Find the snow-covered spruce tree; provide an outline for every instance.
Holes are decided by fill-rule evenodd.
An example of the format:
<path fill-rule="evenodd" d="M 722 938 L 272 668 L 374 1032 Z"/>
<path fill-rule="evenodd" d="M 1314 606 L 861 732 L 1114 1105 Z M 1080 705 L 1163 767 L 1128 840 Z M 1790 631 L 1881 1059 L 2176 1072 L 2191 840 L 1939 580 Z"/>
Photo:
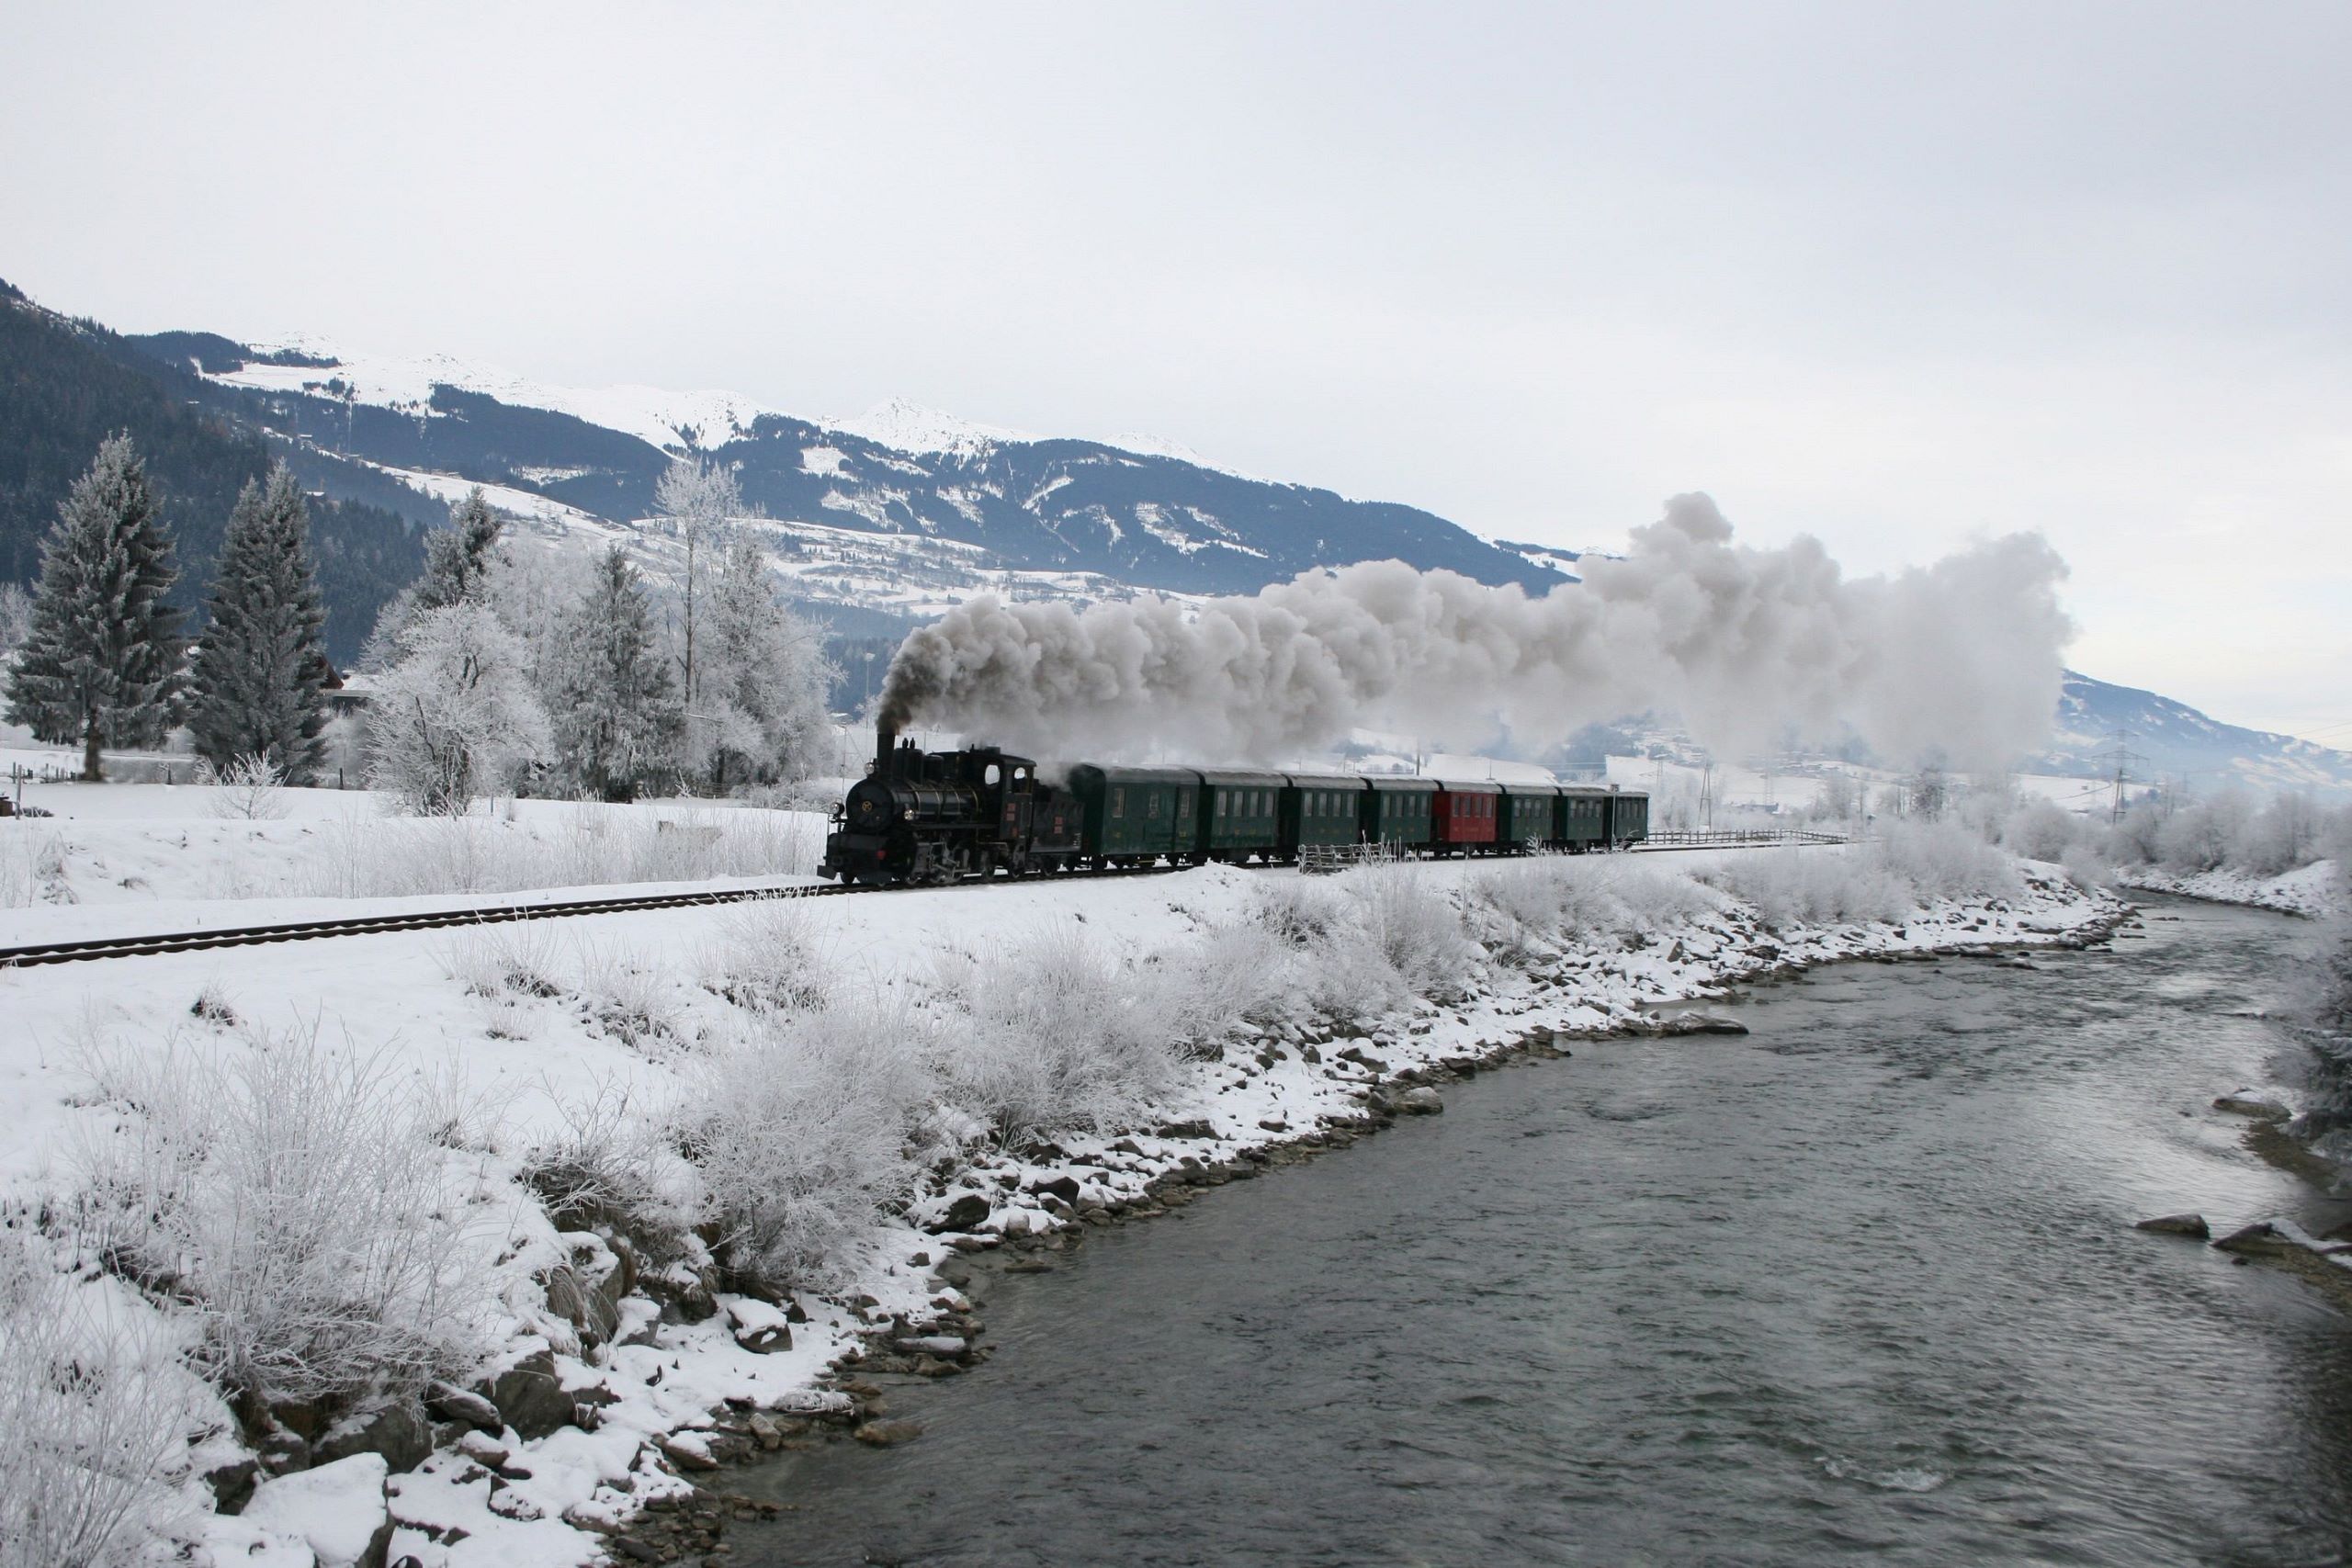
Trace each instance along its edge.
<path fill-rule="evenodd" d="M 361 660 L 369 670 L 386 667 L 397 659 L 396 646 L 406 626 L 419 615 L 463 603 L 481 603 L 491 595 L 492 574 L 504 559 L 502 545 L 503 520 L 492 510 L 481 489 L 478 485 L 451 508 L 450 526 L 426 536 L 424 570 L 416 581 L 383 606 Z"/>
<path fill-rule="evenodd" d="M 700 558 L 707 546 L 725 529 L 730 520 L 747 513 L 732 469 L 701 458 L 677 460 L 656 483 L 655 497 L 656 514 L 667 519 L 684 545 L 682 690 L 687 707 L 695 707 L 700 690 L 697 660 L 697 606 L 702 569 Z"/>
<path fill-rule="evenodd" d="M 657 647 L 650 607 L 637 571 L 616 544 L 599 561 L 594 587 L 580 607 L 557 695 L 557 752 L 582 786 L 609 801 L 630 801 L 651 777 L 673 767 L 684 717 L 666 660 Z"/>
<path fill-rule="evenodd" d="M 714 788 L 722 793 L 731 784 L 802 774 L 830 721 L 825 701 L 831 677 L 817 632 L 775 596 L 764 545 L 751 534 L 739 534 L 730 543 L 711 597 L 704 645 L 700 696 L 692 705 L 694 750 L 697 763 L 707 768 Z"/>
<path fill-rule="evenodd" d="M 176 578 L 170 533 L 161 518 L 157 498 L 127 434 L 104 440 L 90 469 L 74 484 L 45 541 L 30 629 L 9 678 L 7 716 L 51 744 L 83 744 L 85 780 L 102 781 L 102 746 L 156 746 L 175 722 L 185 645 L 178 634 L 180 612 L 163 602 Z"/>
<path fill-rule="evenodd" d="M 198 752 L 221 771 L 243 760 L 259 759 L 290 784 L 308 784 L 319 765 L 328 716 L 324 690 L 330 671 L 321 637 L 325 618 L 309 553 L 307 513 L 301 491 L 284 465 L 274 465 L 265 484 L 246 484 L 228 523 L 210 604 L 210 622 L 198 641 L 190 674 L 189 725 Z"/>
<path fill-rule="evenodd" d="M 391 666 L 381 678 L 370 715 L 371 782 L 394 795 L 407 809 L 424 815 L 459 815 L 481 795 L 510 787 L 524 764 L 547 758 L 552 747 L 548 716 L 526 672 L 524 650 L 486 604 L 462 602 L 412 616 L 394 639 Z"/>

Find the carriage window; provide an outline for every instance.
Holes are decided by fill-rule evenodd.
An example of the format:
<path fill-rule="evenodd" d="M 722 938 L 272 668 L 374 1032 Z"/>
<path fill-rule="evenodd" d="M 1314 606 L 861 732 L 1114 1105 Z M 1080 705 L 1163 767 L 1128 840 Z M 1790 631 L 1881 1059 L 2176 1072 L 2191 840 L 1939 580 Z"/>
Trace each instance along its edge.
<path fill-rule="evenodd" d="M 1120 818 L 1124 817 L 1125 796 L 1125 788 L 1114 788 L 1112 792 L 1112 806 L 1111 814 L 1114 818 Z"/>
<path fill-rule="evenodd" d="M 1221 818 L 1227 817 L 1229 801 L 1229 795 L 1225 791 L 1220 791 L 1217 795 L 1216 807 L 1216 816 Z"/>
<path fill-rule="evenodd" d="M 1160 815 L 1160 795 L 1155 791 L 1147 794 L 1147 817 L 1155 819 Z"/>

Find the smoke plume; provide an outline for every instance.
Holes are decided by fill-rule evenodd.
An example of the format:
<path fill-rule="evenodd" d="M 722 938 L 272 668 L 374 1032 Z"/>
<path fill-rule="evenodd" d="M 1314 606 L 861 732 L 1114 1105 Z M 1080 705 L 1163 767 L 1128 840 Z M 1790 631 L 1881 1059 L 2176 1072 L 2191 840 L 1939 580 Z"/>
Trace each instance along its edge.
<path fill-rule="evenodd" d="M 1586 725 L 1655 711 L 1677 716 L 1702 743 L 1724 755 L 1752 754 L 1792 733 L 1826 739 L 1849 726 L 1889 761 L 1939 756 L 1961 765 L 2007 766 L 2049 732 L 2070 626 L 2055 597 L 2065 566 L 2040 535 L 2012 535 L 1892 577 L 1849 580 L 1810 536 L 1772 550 L 1740 547 L 1711 498 L 1693 493 L 1669 501 L 1662 521 L 1636 530 L 1625 559 L 1585 558 L 1585 581 L 1539 596 L 1387 560 L 1312 572 L 1251 595 L 1192 604 L 1151 598 L 1084 609 L 977 599 L 910 635 L 893 660 L 880 709 L 886 727 L 930 722 L 1042 758 L 1172 756 L 1205 762 L 1272 761 L 1321 749 L 1357 725 L 1396 730 L 1455 748 L 1484 745 L 1502 735 L 1539 749 Z"/>

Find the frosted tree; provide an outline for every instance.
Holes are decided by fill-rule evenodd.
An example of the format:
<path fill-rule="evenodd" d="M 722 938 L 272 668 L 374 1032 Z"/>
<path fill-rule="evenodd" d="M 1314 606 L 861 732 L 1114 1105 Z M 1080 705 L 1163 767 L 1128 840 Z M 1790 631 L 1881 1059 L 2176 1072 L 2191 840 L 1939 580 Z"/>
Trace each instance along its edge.
<path fill-rule="evenodd" d="M 490 506 L 481 487 L 476 486 L 452 508 L 449 526 L 426 535 L 424 569 L 417 581 L 385 605 L 370 636 L 362 663 L 377 669 L 395 661 L 398 640 L 410 621 L 422 614 L 464 603 L 481 603 L 489 598 L 494 573 L 505 559 L 503 548 L 503 521 Z"/>
<path fill-rule="evenodd" d="M 176 579 L 170 536 L 143 466 L 126 434 L 104 440 L 91 468 L 74 485 L 43 544 L 41 569 L 28 633 L 8 681 L 7 717 L 51 744 L 82 743 L 85 780 L 103 780 L 101 747 L 158 745 L 176 719 L 184 645 L 178 634 L 180 613 L 163 602 Z"/>
<path fill-rule="evenodd" d="M 650 607 L 638 573 L 617 544 L 600 559 L 594 587 L 579 609 L 559 696 L 557 737 L 560 755 L 583 786 L 608 800 L 632 800 L 648 777 L 673 764 L 684 719 L 672 673 L 657 646 Z"/>
<path fill-rule="evenodd" d="M 32 619 L 32 598 L 21 584 L 12 582 L 0 585 L 0 658 L 12 653 L 27 640 L 30 634 Z"/>
<path fill-rule="evenodd" d="M 459 815 L 480 795 L 511 787 L 524 765 L 548 758 L 552 747 L 548 716 L 525 671 L 523 649 L 487 604 L 462 602 L 414 615 L 393 639 L 393 664 L 381 678 L 370 712 L 371 780 L 413 811 L 428 815 Z"/>
<path fill-rule="evenodd" d="M 690 709 L 698 698 L 696 629 L 701 554 L 725 529 L 731 519 L 745 514 L 745 507 L 732 469 L 702 458 L 675 461 L 655 484 L 656 513 L 668 520 L 684 546 L 685 560 L 682 585 L 684 633 L 682 669 L 684 697 Z"/>
<path fill-rule="evenodd" d="M 290 784 L 308 784 L 320 764 L 328 716 L 324 690 L 331 671 L 321 640 L 325 617 L 309 552 L 304 496 L 285 466 L 274 465 L 265 484 L 246 483 L 229 521 L 210 603 L 210 621 L 198 641 L 191 668 L 188 722 L 198 751 L 220 771 L 242 761 L 260 761 Z"/>
<path fill-rule="evenodd" d="M 770 580 L 766 549 L 748 533 L 731 540 L 712 594 L 700 695 L 692 705 L 695 759 L 708 769 L 714 787 L 723 792 L 730 784 L 802 774 L 830 723 L 825 700 L 831 677 L 815 628 L 777 601 Z"/>

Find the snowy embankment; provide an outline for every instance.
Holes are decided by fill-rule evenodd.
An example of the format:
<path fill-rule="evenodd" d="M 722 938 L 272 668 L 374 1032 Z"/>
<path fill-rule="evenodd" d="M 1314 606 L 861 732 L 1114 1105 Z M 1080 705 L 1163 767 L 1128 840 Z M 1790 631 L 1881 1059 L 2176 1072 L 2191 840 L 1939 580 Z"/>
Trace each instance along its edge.
<path fill-rule="evenodd" d="M 1569 1040 L 1673 1032 L 1668 1010 L 1757 974 L 1834 959 L 2077 941 L 2104 931 L 2120 906 L 1954 833 L 1918 833 L 1857 849 L 1441 863 L 1317 878 L 1231 869 L 606 916 L 0 972 L 0 1180 L 11 1249 L 0 1265 L 0 1413 L 28 1439 L 0 1450 L 0 1534 L 61 1496 L 234 1562 L 343 1562 L 356 1540 L 435 1565 L 580 1563 L 688 1476 L 831 1426 L 878 1442 L 906 1438 L 831 1373 L 843 1361 L 947 1376 L 981 1353 L 970 1304 L 939 1270 L 957 1253 L 1045 1247 L 1438 1102 L 1433 1086 L 1487 1057 Z M 37 1373 L 70 1340 L 74 1363 L 119 1372 L 60 1390 Z"/>
<path fill-rule="evenodd" d="M 2319 919 L 2352 911 L 2352 899 L 2334 861 L 2323 860 L 2267 877 L 2244 869 L 2226 867 L 2198 873 L 2183 873 L 2154 864 L 2120 867 L 2114 874 L 2119 886 L 2130 888 L 2262 908 Z"/>

